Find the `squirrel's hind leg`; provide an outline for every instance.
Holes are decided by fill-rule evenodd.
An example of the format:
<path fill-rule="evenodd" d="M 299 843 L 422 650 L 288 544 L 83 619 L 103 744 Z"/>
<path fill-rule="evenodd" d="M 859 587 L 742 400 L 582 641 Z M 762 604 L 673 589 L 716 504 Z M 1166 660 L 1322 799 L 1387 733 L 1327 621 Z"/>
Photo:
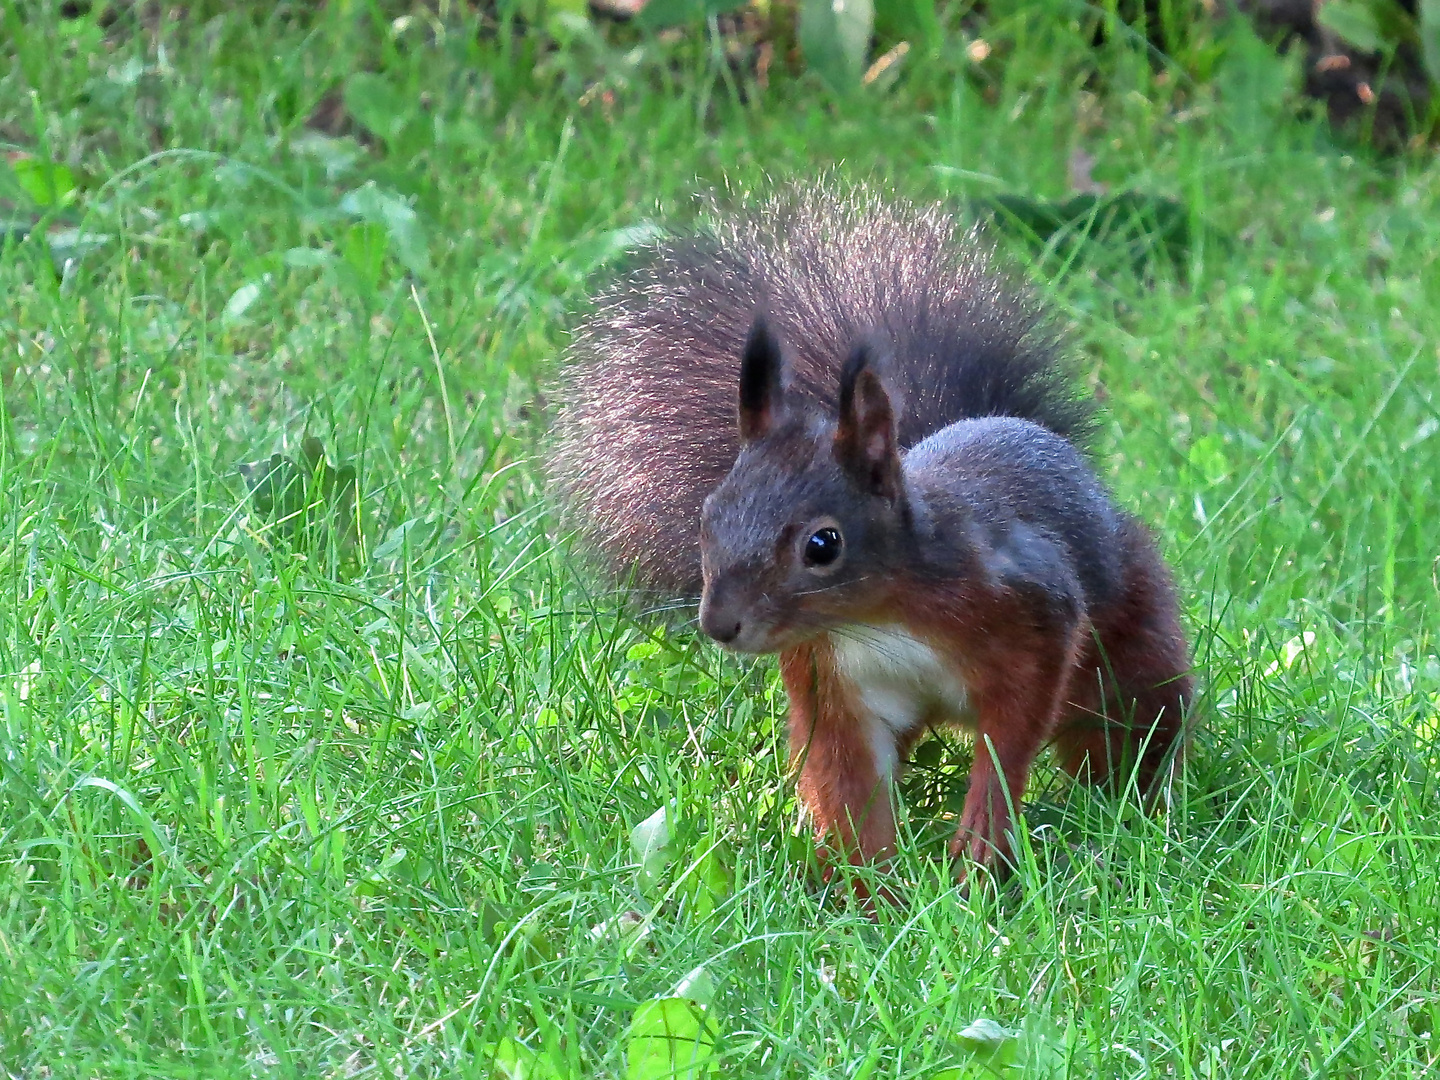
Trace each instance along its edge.
<path fill-rule="evenodd" d="M 1183 754 L 1185 713 L 1191 691 L 1189 675 L 1179 674 L 1137 689 L 1133 683 L 1119 687 L 1111 685 L 1077 694 L 1054 741 L 1060 767 L 1079 781 L 1118 791 L 1128 784 L 1133 774 L 1140 795 L 1151 798 Z M 1109 683 L 1111 679 L 1104 668 L 1088 667 L 1079 672 L 1076 682 Z"/>
<path fill-rule="evenodd" d="M 1132 589 L 1124 601 L 1097 621 L 1097 631 L 1087 643 L 1070 688 L 1067 705 L 1054 742 L 1061 767 L 1077 779 L 1119 790 L 1135 776 L 1141 794 L 1151 798 L 1183 753 L 1189 705 L 1193 691 L 1187 647 L 1179 628 L 1175 599 L 1163 572 L 1132 572 Z"/>

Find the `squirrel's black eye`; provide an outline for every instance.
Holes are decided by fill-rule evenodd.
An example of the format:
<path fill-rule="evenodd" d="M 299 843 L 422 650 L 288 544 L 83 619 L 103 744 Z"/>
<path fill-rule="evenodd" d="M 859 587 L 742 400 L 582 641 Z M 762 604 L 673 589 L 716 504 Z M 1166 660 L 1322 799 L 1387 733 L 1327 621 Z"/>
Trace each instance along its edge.
<path fill-rule="evenodd" d="M 808 566 L 823 567 L 833 564 L 839 557 L 843 548 L 843 539 L 838 529 L 831 527 L 825 527 L 814 532 L 807 541 L 804 550 L 804 560 Z"/>

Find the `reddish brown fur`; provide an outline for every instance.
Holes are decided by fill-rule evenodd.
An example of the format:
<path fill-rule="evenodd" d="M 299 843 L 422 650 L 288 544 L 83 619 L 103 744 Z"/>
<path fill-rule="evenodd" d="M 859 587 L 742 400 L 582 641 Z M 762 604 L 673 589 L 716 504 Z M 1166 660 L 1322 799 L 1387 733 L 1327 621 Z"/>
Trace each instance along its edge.
<path fill-rule="evenodd" d="M 1134 753 L 1145 743 L 1138 773 L 1140 789 L 1149 793 L 1183 749 L 1183 721 L 1191 689 L 1186 645 L 1176 619 L 1170 577 L 1138 525 L 1128 545 L 1131 562 L 1126 595 L 1079 624 L 1038 626 L 1017 618 L 1014 596 L 962 587 L 939 597 L 931 585 L 898 582 L 890 598 L 891 611 L 913 613 L 901 621 L 907 630 L 952 658 L 974 694 L 977 711 L 974 760 L 960 824 L 950 850 L 953 855 L 1000 870 L 1013 861 L 1013 811 L 1019 808 L 1034 760 L 1048 743 L 1055 743 L 1063 768 L 1080 780 L 1117 787 L 1126 783 Z M 780 667 L 790 701 L 790 746 L 799 770 L 798 789 L 827 857 L 841 856 L 853 863 L 883 859 L 894 852 L 895 824 L 890 792 L 883 785 L 852 700 L 854 691 L 835 669 L 827 637 L 782 651 Z M 903 758 L 917 732 L 896 748 Z"/>
<path fill-rule="evenodd" d="M 853 691 L 837 673 L 828 640 L 820 638 L 780 653 L 780 666 L 790 705 L 789 739 L 792 758 L 799 768 L 797 788 L 815 829 L 826 840 L 826 855 L 858 862 L 882 858 L 894 853 L 895 827 L 890 793 L 881 781 L 871 749 L 861 731 L 859 715 L 853 703 Z"/>
<path fill-rule="evenodd" d="M 1127 541 L 1126 589 L 1117 602 L 1092 615 L 1096 633 L 1086 641 L 1069 688 L 1069 705 L 1054 738 L 1062 767 L 1074 777 L 1115 786 L 1127 782 L 1134 754 L 1143 748 L 1136 777 L 1140 792 L 1154 796 L 1167 768 L 1176 766 L 1183 752 L 1185 715 L 1194 687 L 1188 671 L 1188 649 L 1178 619 L 1171 576 L 1142 527 L 1133 521 Z"/>

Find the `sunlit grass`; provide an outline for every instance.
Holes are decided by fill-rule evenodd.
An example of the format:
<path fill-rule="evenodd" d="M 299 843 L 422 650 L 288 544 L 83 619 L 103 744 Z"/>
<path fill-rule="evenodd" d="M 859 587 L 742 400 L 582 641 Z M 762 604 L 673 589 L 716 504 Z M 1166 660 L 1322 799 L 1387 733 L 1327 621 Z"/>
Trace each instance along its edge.
<path fill-rule="evenodd" d="M 0 140 L 76 171 L 83 189 L 52 220 L 96 242 L 65 270 L 36 236 L 0 250 L 0 1063 L 14 1075 L 489 1075 L 486 1047 L 516 1036 L 564 1076 L 622 1076 L 632 1010 L 705 966 L 726 1076 L 929 1077 L 951 1065 L 981 1075 L 959 1034 L 982 1017 L 1016 1032 L 1014 1076 L 1422 1076 L 1435 1067 L 1440 1024 L 1440 795 L 1437 791 L 1436 521 L 1440 521 L 1440 171 L 1428 160 L 1373 161 L 1291 113 L 1281 67 L 1233 46 L 1212 89 L 1167 79 L 1110 45 L 1102 94 L 1078 91 L 1095 53 L 1062 22 L 997 15 L 995 65 L 969 77 L 952 61 L 917 62 L 892 92 L 836 102 L 777 68 L 767 91 L 718 66 L 706 42 L 575 43 L 560 53 L 459 26 L 431 41 L 334 9 L 311 22 L 222 11 L 152 31 L 35 13 L 0 50 Z M 1036 777 L 1019 881 L 997 896 L 952 891 L 942 844 L 967 751 L 948 747 L 910 785 L 908 843 L 893 873 L 906 904 L 872 922 L 810 878 L 778 726 L 784 705 L 771 666 L 726 662 L 683 627 L 632 621 L 555 546 L 534 463 L 548 377 L 590 281 L 644 225 L 692 220 L 692 192 L 832 169 L 922 198 L 1061 197 L 1073 146 L 1096 154 L 1095 179 L 1179 200 L 1192 224 L 1180 256 L 1135 264 L 1096 246 L 1075 258 L 1010 244 L 1044 282 L 1108 408 L 1100 462 L 1124 502 L 1153 524 L 1178 572 L 1205 696 L 1189 771 L 1160 816 Z M 252 503 L 236 466 L 299 452 L 308 435 L 358 472 L 363 539 L 296 549 Z M 375 70 L 385 138 L 318 139 L 304 118 L 356 69 Z M 642 889 L 630 830 L 669 806 L 672 860 Z"/>

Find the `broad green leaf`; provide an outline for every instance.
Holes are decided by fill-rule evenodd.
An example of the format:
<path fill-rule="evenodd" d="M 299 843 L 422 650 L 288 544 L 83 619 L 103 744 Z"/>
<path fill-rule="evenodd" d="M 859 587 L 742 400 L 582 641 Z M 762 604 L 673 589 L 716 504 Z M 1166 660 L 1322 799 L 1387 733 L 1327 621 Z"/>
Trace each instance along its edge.
<path fill-rule="evenodd" d="M 980 1018 L 975 1020 L 959 1033 L 959 1039 L 972 1049 L 994 1051 L 999 1049 L 1016 1038 L 1017 1033 L 988 1018 Z"/>
<path fill-rule="evenodd" d="M 345 263 L 352 268 L 366 286 L 372 289 L 379 285 L 383 274 L 385 257 L 388 250 L 387 236 L 382 225 L 364 222 L 354 226 L 347 231 L 341 243 L 341 252 Z"/>
<path fill-rule="evenodd" d="M 64 164 L 49 162 L 26 156 L 19 156 L 10 161 L 10 168 L 20 187 L 31 200 L 41 207 L 55 207 L 67 205 L 75 198 L 77 187 L 73 172 Z"/>
<path fill-rule="evenodd" d="M 693 1080 L 718 1074 L 719 1067 L 715 1057 L 715 1045 L 718 1035 L 716 1025 L 698 1005 L 684 998 L 670 997 L 643 1001 L 634 1013 L 627 1036 L 627 1080 Z"/>
<path fill-rule="evenodd" d="M 1227 106 L 1222 120 L 1242 145 L 1269 145 L 1274 129 L 1291 111 L 1291 101 L 1301 84 L 1300 66 L 1302 50 L 1292 50 L 1282 57 L 1269 42 L 1261 39 L 1248 18 L 1225 20 L 1218 31 L 1217 40 L 1220 50 L 1214 66 L 1212 83 Z"/>
<path fill-rule="evenodd" d="M 307 247 L 295 247 L 287 250 L 282 257 L 286 266 L 292 269 L 309 269 L 320 268 L 331 264 L 334 260 L 333 254 L 326 249 Z"/>
<path fill-rule="evenodd" d="M 942 44 L 943 36 L 936 10 L 935 0 L 874 0 L 876 32 L 886 40 L 907 40 L 913 44 L 933 51 Z"/>
<path fill-rule="evenodd" d="M 703 964 L 689 971 L 677 984 L 672 996 L 689 1000 L 703 1007 L 712 1004 L 716 991 L 715 982 Z"/>
<path fill-rule="evenodd" d="M 574 40 L 592 37 L 595 33 L 595 28 L 589 12 L 588 0 L 544 0 L 545 15 L 544 26 L 549 36 L 562 46 Z"/>
<path fill-rule="evenodd" d="M 633 854 L 639 866 L 637 873 L 638 882 L 643 893 L 652 890 L 658 885 L 672 857 L 669 849 L 670 837 L 667 807 L 662 807 L 631 830 L 630 839 Z"/>
<path fill-rule="evenodd" d="M 648 639 L 636 643 L 629 648 L 626 653 L 626 658 L 630 660 L 644 660 L 652 658 L 662 653 L 662 646 L 657 642 Z"/>
<path fill-rule="evenodd" d="M 838 92 L 848 92 L 858 86 L 865 69 L 874 21 L 873 0 L 801 0 L 798 37 L 807 64 Z"/>
<path fill-rule="evenodd" d="M 1214 433 L 1209 433 L 1196 440 L 1192 445 L 1188 454 L 1189 463 L 1203 479 L 1205 486 L 1213 486 L 1227 479 L 1233 470 L 1224 449 L 1225 445 L 1223 437 Z"/>
<path fill-rule="evenodd" d="M 394 193 L 380 188 L 372 181 L 346 194 L 339 203 L 340 210 L 370 224 L 382 227 L 397 258 L 411 273 L 422 274 L 428 269 L 428 247 L 418 215 L 406 200 Z"/>
<path fill-rule="evenodd" d="M 1382 41 L 1386 46 L 1393 47 L 1402 43 L 1418 45 L 1420 41 L 1416 18 L 1397 0 L 1364 0 L 1379 29 Z"/>
<path fill-rule="evenodd" d="M 491 1077 L 495 1080 L 549 1080 L 561 1076 L 547 1059 L 512 1037 L 507 1037 L 488 1049 L 491 1060 Z"/>
<path fill-rule="evenodd" d="M 932 738 L 920 744 L 912 754 L 911 759 L 912 764 L 924 768 L 935 768 L 940 766 L 944 758 L 945 750 L 945 743 L 940 738 Z"/>
<path fill-rule="evenodd" d="M 707 839 L 700 849 L 706 851 L 685 879 L 686 894 L 696 916 L 703 918 L 709 915 L 718 903 L 731 893 L 733 856 L 727 844 L 722 841 L 716 842 Z"/>
<path fill-rule="evenodd" d="M 326 459 L 323 447 L 317 438 L 307 437 L 302 444 L 302 459 L 297 461 L 276 453 L 267 461 L 237 464 L 237 470 L 245 482 L 258 519 L 298 543 L 315 543 L 321 539 L 321 526 L 346 550 L 353 545 L 360 524 L 357 515 L 358 483 L 354 465 L 332 466 Z"/>
<path fill-rule="evenodd" d="M 344 105 L 355 121 L 375 136 L 388 144 L 402 132 L 411 114 L 410 103 L 392 83 L 381 75 L 369 72 L 356 72 L 347 79 L 342 94 Z"/>
<path fill-rule="evenodd" d="M 78 229 L 69 228 L 50 231 L 47 237 L 53 259 L 58 266 L 70 261 L 78 259 L 108 243 L 112 238 L 111 234 L 97 233 L 88 233 Z"/>
<path fill-rule="evenodd" d="M 612 230 L 603 236 L 601 247 L 606 259 L 613 257 L 621 253 L 645 247 L 667 236 L 666 228 L 656 223 L 647 221 L 641 223 Z"/>
<path fill-rule="evenodd" d="M 263 285 L 258 282 L 250 282 L 237 289 L 231 296 L 224 307 L 221 318 L 224 324 L 233 324 L 243 320 L 246 314 L 263 293 Z"/>
<path fill-rule="evenodd" d="M 1018 1032 L 1007 1028 L 988 1018 L 978 1018 L 958 1034 L 959 1042 L 984 1068 L 988 1075 L 999 1075 L 1015 1064 L 1019 1049 Z"/>
<path fill-rule="evenodd" d="M 1440 93 L 1440 0 L 1419 0 L 1418 9 L 1418 29 L 1424 64 L 1432 83 L 1432 93 Z"/>
<path fill-rule="evenodd" d="M 315 131 L 307 131 L 293 139 L 290 145 L 292 152 L 317 162 L 324 168 L 327 178 L 333 180 L 350 171 L 362 155 L 362 150 L 353 139 L 331 137 Z"/>
<path fill-rule="evenodd" d="M 577 243 L 574 249 L 576 262 L 586 275 L 623 258 L 626 254 L 649 246 L 666 236 L 666 229 L 652 222 L 642 222 L 637 224 L 608 231 Z"/>
<path fill-rule="evenodd" d="M 644 915 L 635 911 L 626 911 L 592 927 L 589 932 L 592 941 L 618 944 L 628 951 L 647 939 L 651 929 L 649 921 Z"/>
<path fill-rule="evenodd" d="M 1366 52 L 1379 52 L 1384 48 L 1385 43 L 1380 25 L 1371 5 L 1363 0 L 1328 0 L 1317 7 L 1316 18 L 1319 24 L 1331 30 L 1349 45 Z"/>

